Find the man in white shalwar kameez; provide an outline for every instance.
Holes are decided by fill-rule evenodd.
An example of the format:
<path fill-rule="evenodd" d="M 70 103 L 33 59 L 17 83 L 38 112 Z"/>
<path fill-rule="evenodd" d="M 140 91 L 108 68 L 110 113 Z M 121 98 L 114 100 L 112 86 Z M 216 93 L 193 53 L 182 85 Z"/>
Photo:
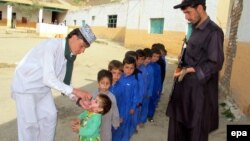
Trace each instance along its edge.
<path fill-rule="evenodd" d="M 90 46 L 91 43 L 95 41 L 96 37 L 89 26 L 87 25 L 75 29 L 69 33 L 66 39 L 48 39 L 29 51 L 20 62 L 16 68 L 11 88 L 12 93 L 12 97 L 16 102 L 17 115 L 18 135 L 19 141 L 53 141 L 55 133 L 55 129 L 57 120 L 57 112 L 51 92 L 52 88 L 57 90 L 74 100 L 81 98 L 86 100 L 91 98 L 91 95 L 86 91 L 84 91 L 70 86 L 74 60 L 76 59 L 76 55 L 83 53 L 86 48 Z"/>

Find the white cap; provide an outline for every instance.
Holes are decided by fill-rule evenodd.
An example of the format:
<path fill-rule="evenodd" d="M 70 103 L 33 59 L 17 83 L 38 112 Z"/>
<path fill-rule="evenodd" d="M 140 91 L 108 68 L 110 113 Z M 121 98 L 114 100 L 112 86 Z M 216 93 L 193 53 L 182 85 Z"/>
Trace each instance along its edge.
<path fill-rule="evenodd" d="M 81 33 L 88 43 L 89 45 L 95 41 L 96 40 L 96 36 L 95 35 L 92 31 L 89 25 L 85 24 L 85 25 L 79 28 L 79 29 Z"/>

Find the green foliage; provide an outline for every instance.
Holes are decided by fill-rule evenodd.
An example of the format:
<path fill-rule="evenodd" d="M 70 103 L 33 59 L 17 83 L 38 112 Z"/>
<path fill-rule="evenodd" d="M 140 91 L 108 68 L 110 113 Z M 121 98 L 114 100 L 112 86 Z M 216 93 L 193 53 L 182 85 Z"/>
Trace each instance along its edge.
<path fill-rule="evenodd" d="M 227 104 L 223 102 L 219 104 L 221 105 L 219 106 L 225 107 L 226 105 Z"/>
<path fill-rule="evenodd" d="M 222 108 L 223 106 L 223 112 L 221 114 L 225 116 L 225 117 L 231 121 L 235 120 L 235 117 L 233 113 L 231 112 L 230 107 L 227 107 L 227 104 L 224 102 L 223 102 L 219 104 Z"/>
<path fill-rule="evenodd" d="M 231 120 L 229 121 L 233 121 L 235 118 L 235 117 L 231 111 L 230 109 L 231 108 L 227 109 L 226 110 L 222 112 L 222 116 L 223 115 L 227 118 Z"/>

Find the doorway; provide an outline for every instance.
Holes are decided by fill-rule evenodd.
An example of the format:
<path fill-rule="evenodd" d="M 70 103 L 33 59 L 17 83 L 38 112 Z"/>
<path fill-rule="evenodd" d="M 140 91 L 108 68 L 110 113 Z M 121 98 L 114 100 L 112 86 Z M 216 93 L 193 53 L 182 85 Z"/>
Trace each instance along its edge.
<path fill-rule="evenodd" d="M 11 28 L 16 28 L 16 13 L 12 13 L 11 24 Z"/>

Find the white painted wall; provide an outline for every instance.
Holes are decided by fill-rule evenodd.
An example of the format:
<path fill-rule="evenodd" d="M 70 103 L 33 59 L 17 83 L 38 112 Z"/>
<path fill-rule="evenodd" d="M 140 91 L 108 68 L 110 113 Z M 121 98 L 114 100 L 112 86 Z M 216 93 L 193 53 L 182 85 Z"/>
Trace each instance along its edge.
<path fill-rule="evenodd" d="M 117 27 L 124 27 L 126 26 L 127 8 L 127 4 L 125 3 L 116 3 L 112 4 L 108 4 L 97 6 L 90 7 L 82 9 L 75 11 L 68 11 L 67 16 L 66 14 L 65 20 L 68 22 L 65 24 L 70 25 L 74 25 L 74 20 L 77 20 L 76 25 L 81 26 L 82 22 L 82 20 L 85 20 L 85 24 L 86 23 L 92 26 L 102 26 L 107 27 L 108 19 L 108 15 L 116 15 L 118 16 Z M 92 20 L 92 16 L 95 16 L 95 20 L 93 22 Z"/>
<path fill-rule="evenodd" d="M 149 30 L 150 24 L 150 19 L 153 18 L 164 18 L 164 30 L 174 30 L 179 29 L 179 24 L 177 23 L 181 23 L 184 21 L 183 16 L 180 11 L 174 11 L 172 7 L 173 7 L 173 0 L 130 0 L 128 5 L 129 5 L 128 11 L 129 11 L 128 15 L 127 28 L 132 29 L 144 29 Z"/>
<path fill-rule="evenodd" d="M 2 19 L 7 19 L 7 6 L 0 6 L 0 11 L 2 11 Z"/>
<path fill-rule="evenodd" d="M 173 9 L 173 5 L 174 6 L 182 2 L 180 1 L 182 0 L 176 1 L 178 0 L 129 0 L 128 6 L 129 5 L 128 15 L 127 28 L 132 29 L 145 29 L 149 30 L 150 24 L 150 19 L 153 18 L 164 18 L 164 30 L 171 31 L 185 31 L 186 25 L 186 21 L 184 15 L 180 9 Z M 210 0 L 208 1 L 207 2 L 207 11 L 210 18 L 216 22 L 216 16 L 217 0 Z"/>
<path fill-rule="evenodd" d="M 243 3 L 244 1 L 243 6 L 243 10 L 240 21 L 239 25 L 238 34 L 238 41 L 246 42 L 250 42 L 250 19 L 249 21 L 250 13 L 250 0 L 244 0 Z"/>
<path fill-rule="evenodd" d="M 76 25 L 80 26 L 81 25 L 81 21 L 83 20 L 87 20 L 86 21 L 87 24 L 91 23 L 89 21 L 89 17 L 88 19 L 89 15 L 89 9 L 80 9 L 82 10 L 74 11 L 68 11 L 68 12 L 65 17 L 66 23 L 66 25 L 74 25 L 74 20 L 78 20 L 76 21 Z"/>
<path fill-rule="evenodd" d="M 40 34 L 40 36 L 52 36 L 52 37 L 56 34 L 62 34 L 66 35 L 68 31 L 68 27 L 66 26 L 61 25 L 60 27 L 60 25 L 56 25 L 44 23 L 37 23 L 36 28 L 36 32 Z"/>
<path fill-rule="evenodd" d="M 43 23 L 47 23 L 51 24 L 52 14 L 52 12 L 44 10 L 43 11 L 43 21 L 44 19 Z"/>
<path fill-rule="evenodd" d="M 218 0 L 206 0 L 207 13 L 209 16 L 214 22 L 218 23 L 217 19 L 218 19 L 216 16 L 217 12 L 218 2 Z"/>
<path fill-rule="evenodd" d="M 128 0 L 127 2 L 119 3 L 115 3 L 96 6 L 90 7 L 76 11 L 69 11 L 66 16 L 67 25 L 74 25 L 74 20 L 77 19 L 77 26 L 81 26 L 83 19 L 88 24 L 92 26 L 103 26 L 107 27 L 108 15 L 117 14 L 118 16 L 117 26 L 122 27 L 126 26 L 128 29 L 132 29 L 149 30 L 150 24 L 150 18 L 164 18 L 164 30 L 173 31 L 185 31 L 186 25 L 186 21 L 184 15 L 180 9 L 174 10 L 173 6 L 180 3 L 182 0 Z M 211 19 L 216 21 L 216 16 L 217 0 L 207 0 L 207 11 Z M 95 16 L 95 20 L 92 22 L 92 16 Z"/>
<path fill-rule="evenodd" d="M 143 7 L 140 4 L 140 0 L 129 0 L 128 3 L 128 8 L 127 12 L 128 10 L 127 17 L 127 29 L 140 29 L 141 24 L 142 24 L 140 20 L 141 20 L 139 15 L 140 11 L 140 7 Z"/>

